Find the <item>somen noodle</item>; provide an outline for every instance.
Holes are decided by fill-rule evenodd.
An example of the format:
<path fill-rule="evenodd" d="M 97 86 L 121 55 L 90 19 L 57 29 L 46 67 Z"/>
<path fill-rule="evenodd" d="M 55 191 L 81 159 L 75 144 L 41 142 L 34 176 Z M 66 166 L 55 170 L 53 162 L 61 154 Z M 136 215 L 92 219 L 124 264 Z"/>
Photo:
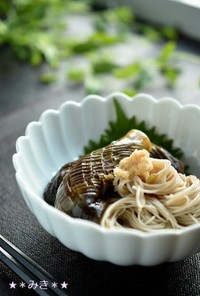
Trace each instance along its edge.
<path fill-rule="evenodd" d="M 114 169 L 114 187 L 121 197 L 119 200 L 108 206 L 103 215 L 101 221 L 101 225 L 107 228 L 120 228 L 124 227 L 138 229 L 146 232 L 168 228 L 178 229 L 200 222 L 200 180 L 195 176 L 191 175 L 187 176 L 176 171 L 169 160 L 165 159 L 159 159 L 151 158 L 148 151 L 144 149 L 142 150 L 135 150 L 130 156 L 125 158 L 120 161 L 119 166 Z"/>

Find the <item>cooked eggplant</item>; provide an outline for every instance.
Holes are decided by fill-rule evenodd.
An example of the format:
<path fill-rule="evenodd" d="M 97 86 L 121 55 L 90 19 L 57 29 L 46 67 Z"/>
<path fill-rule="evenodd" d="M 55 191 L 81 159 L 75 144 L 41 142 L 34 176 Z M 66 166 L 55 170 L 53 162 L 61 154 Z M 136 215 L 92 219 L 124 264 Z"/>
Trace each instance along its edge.
<path fill-rule="evenodd" d="M 114 176 L 113 172 L 115 168 L 123 158 L 130 156 L 135 149 L 145 149 L 150 152 L 151 157 L 160 158 L 165 158 L 170 160 L 172 164 L 179 172 L 183 172 L 183 166 L 181 162 L 164 149 L 151 143 L 148 137 L 142 132 L 138 130 L 130 130 L 125 136 L 105 147 L 94 151 L 80 159 L 63 166 L 46 187 L 44 194 L 44 199 L 50 204 L 64 212 L 74 217 L 77 217 L 93 221 L 99 223 L 101 219 L 102 214 L 108 205 L 120 198 L 117 192 L 114 192 L 113 183 Z"/>

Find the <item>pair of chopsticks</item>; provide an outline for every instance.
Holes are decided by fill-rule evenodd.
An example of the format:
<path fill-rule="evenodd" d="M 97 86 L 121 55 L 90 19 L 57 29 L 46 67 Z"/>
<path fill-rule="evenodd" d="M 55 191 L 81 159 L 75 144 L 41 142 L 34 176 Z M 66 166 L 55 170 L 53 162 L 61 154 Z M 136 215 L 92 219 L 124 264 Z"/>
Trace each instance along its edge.
<path fill-rule="evenodd" d="M 9 268 L 28 285 L 30 281 L 39 282 L 42 280 L 44 280 L 48 282 L 55 283 L 56 281 L 51 275 L 20 250 L 2 236 L 0 234 L 0 260 Z M 46 290 L 38 288 L 31 290 L 34 291 L 39 295 L 44 296 L 53 296 L 57 295 L 64 296 L 68 296 L 65 292 L 58 287 L 54 288 L 48 285 Z"/>

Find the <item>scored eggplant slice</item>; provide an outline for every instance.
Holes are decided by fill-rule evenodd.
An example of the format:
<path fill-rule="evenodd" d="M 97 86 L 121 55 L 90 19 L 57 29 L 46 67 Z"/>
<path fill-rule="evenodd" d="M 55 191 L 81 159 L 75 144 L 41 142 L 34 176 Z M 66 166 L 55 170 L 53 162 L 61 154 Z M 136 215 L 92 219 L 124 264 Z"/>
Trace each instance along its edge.
<path fill-rule="evenodd" d="M 44 192 L 44 198 L 46 202 L 54 206 L 64 212 L 74 217 L 78 217 L 100 223 L 101 217 L 108 205 L 120 198 L 117 192 L 114 192 L 113 182 L 114 176 L 113 172 L 115 168 L 123 158 L 128 157 L 137 149 L 145 149 L 149 152 L 151 157 L 165 159 L 169 159 L 176 170 L 182 173 L 184 170 L 184 166 L 181 161 L 175 158 L 166 150 L 156 145 L 152 144 L 146 134 L 138 130 L 131 130 L 123 137 L 100 149 L 94 151 L 73 162 L 64 165 L 48 184 Z"/>

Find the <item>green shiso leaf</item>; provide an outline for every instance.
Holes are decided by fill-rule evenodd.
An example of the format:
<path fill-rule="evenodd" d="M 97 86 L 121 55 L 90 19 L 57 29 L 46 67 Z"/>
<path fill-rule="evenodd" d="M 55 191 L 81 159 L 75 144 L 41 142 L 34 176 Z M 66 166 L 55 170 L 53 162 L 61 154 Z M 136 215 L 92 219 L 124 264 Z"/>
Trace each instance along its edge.
<path fill-rule="evenodd" d="M 114 104 L 116 115 L 116 121 L 110 121 L 108 127 L 100 137 L 99 141 L 96 142 L 91 140 L 88 143 L 84 148 L 84 154 L 87 154 L 94 150 L 98 149 L 107 145 L 125 135 L 129 130 L 133 129 L 137 129 L 142 131 L 150 138 L 151 142 L 160 146 L 164 148 L 170 152 L 175 157 L 180 159 L 183 157 L 183 153 L 181 149 L 173 147 L 173 140 L 168 138 L 165 134 L 158 134 L 156 128 L 157 127 L 148 127 L 144 121 L 138 122 L 135 116 L 128 118 L 119 103 L 115 98 L 114 100 Z"/>

